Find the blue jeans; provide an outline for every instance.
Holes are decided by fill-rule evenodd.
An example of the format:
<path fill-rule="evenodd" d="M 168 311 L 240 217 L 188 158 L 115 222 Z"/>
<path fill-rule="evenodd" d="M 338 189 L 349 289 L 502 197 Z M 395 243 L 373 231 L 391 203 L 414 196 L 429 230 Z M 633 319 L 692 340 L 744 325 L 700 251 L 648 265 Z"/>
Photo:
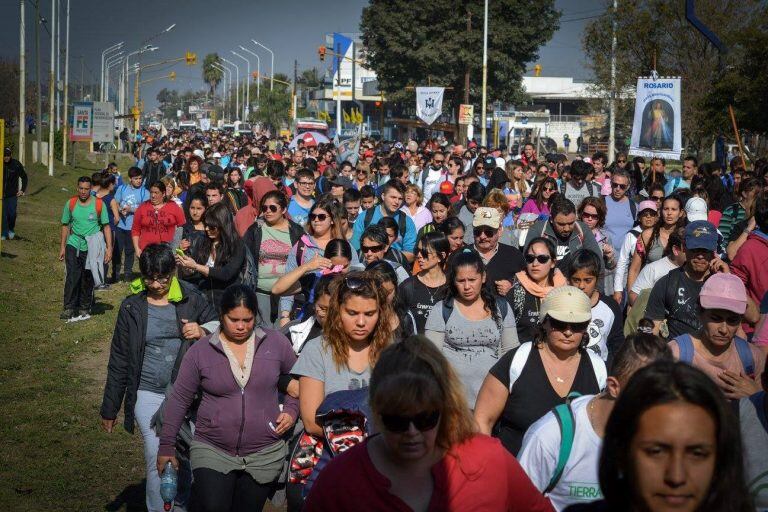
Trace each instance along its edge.
<path fill-rule="evenodd" d="M 136 422 L 143 437 L 146 472 L 146 507 L 149 512 L 164 512 L 163 503 L 160 493 L 160 477 L 157 470 L 157 457 L 159 446 L 159 437 L 150 425 L 152 418 L 164 400 L 165 395 L 143 390 L 138 390 L 134 411 Z M 191 467 L 179 460 L 180 465 L 176 503 L 183 506 L 187 503 L 191 486 Z"/>
<path fill-rule="evenodd" d="M 3 198 L 3 209 L 1 222 L 2 226 L 2 236 L 7 237 L 10 231 L 14 231 L 17 217 L 17 206 L 18 196 L 12 196 Z"/>

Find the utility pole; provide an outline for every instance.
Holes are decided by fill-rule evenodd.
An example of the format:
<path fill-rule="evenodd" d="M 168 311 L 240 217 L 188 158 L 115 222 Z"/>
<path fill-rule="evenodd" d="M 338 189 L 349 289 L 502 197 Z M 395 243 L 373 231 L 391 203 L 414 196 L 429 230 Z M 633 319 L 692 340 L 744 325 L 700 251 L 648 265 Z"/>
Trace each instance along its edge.
<path fill-rule="evenodd" d="M 83 100 L 84 98 L 84 57 L 82 54 L 80 57 L 81 70 L 80 85 L 80 99 Z"/>
<path fill-rule="evenodd" d="M 294 125 L 297 118 L 297 89 L 298 67 L 298 63 L 296 58 L 294 61 L 294 73 L 292 102 L 293 116 Z"/>
<path fill-rule="evenodd" d="M 56 10 L 56 21 L 53 25 L 55 46 L 55 61 L 56 59 L 55 70 L 56 77 L 55 84 L 55 90 L 56 105 L 55 109 L 56 127 L 56 131 L 60 130 L 60 92 L 59 88 L 60 80 L 60 56 L 61 52 L 60 35 L 60 21 L 61 17 L 60 0 L 52 0 Z"/>
<path fill-rule="evenodd" d="M 464 104 L 470 104 L 470 66 L 468 61 L 465 66 L 464 85 Z M 458 124 L 459 143 L 463 143 L 469 139 L 469 127 L 472 125 L 462 125 Z M 469 37 L 472 29 L 471 12 L 467 8 L 466 17 L 466 27 L 467 37 Z M 458 122 L 458 115 L 460 107 L 461 106 L 457 105 L 456 118 Z"/>
<path fill-rule="evenodd" d="M 48 152 L 48 168 L 49 176 L 53 176 L 54 166 L 53 160 L 54 156 L 54 151 L 55 95 L 55 65 L 56 61 L 55 50 L 55 38 L 53 37 L 56 24 L 56 0 L 52 0 L 51 5 L 51 12 L 52 12 L 51 27 L 50 64 L 49 81 L 49 129 Z"/>
<path fill-rule="evenodd" d="M 62 135 L 63 147 L 63 155 L 62 159 L 65 166 L 67 161 L 68 135 L 68 93 L 69 71 L 69 59 L 70 55 L 69 48 L 69 36 L 70 14 L 70 0 L 66 0 L 66 11 L 65 46 L 64 65 L 65 69 L 64 74 L 64 85 L 63 94 L 64 98 L 63 119 L 63 131 Z"/>
<path fill-rule="evenodd" d="M 487 91 L 487 64 L 488 42 L 488 6 L 489 0 L 485 0 L 484 5 L 484 25 L 483 48 L 482 88 L 481 117 L 481 145 L 486 147 L 487 143 L 486 125 Z"/>
<path fill-rule="evenodd" d="M 35 7 L 35 52 L 36 56 L 35 60 L 36 68 L 36 87 L 37 91 L 36 106 L 36 130 L 37 147 L 36 158 L 32 159 L 39 163 L 42 162 L 42 96 L 41 87 L 40 64 L 40 25 L 41 21 L 40 12 L 40 0 L 36 0 Z"/>
<path fill-rule="evenodd" d="M 25 160 L 26 111 L 25 98 L 26 75 L 25 62 L 25 0 L 20 0 L 20 20 L 19 31 L 20 35 L 19 74 L 19 140 L 18 159 L 23 165 Z"/>
<path fill-rule="evenodd" d="M 613 0 L 612 34 L 611 55 L 611 88 L 609 102 L 610 119 L 609 120 L 609 132 L 608 163 L 613 163 L 615 150 L 615 124 L 616 110 L 615 106 L 616 88 L 616 60 L 617 38 L 617 0 Z"/>
<path fill-rule="evenodd" d="M 336 69 L 337 69 L 336 78 L 337 85 L 336 87 L 337 91 L 336 114 L 336 135 L 337 141 L 340 136 L 342 115 L 341 110 L 341 44 L 337 44 L 335 55 L 337 64 Z"/>

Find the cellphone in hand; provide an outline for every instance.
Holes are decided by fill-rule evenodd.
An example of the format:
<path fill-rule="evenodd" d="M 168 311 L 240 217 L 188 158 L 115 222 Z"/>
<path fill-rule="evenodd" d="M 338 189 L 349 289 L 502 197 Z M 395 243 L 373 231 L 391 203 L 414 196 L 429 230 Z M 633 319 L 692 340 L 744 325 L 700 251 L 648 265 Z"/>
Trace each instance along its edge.
<path fill-rule="evenodd" d="M 185 256 L 185 253 L 183 249 L 179 248 L 177 248 L 176 250 L 175 248 L 175 253 L 180 256 Z"/>

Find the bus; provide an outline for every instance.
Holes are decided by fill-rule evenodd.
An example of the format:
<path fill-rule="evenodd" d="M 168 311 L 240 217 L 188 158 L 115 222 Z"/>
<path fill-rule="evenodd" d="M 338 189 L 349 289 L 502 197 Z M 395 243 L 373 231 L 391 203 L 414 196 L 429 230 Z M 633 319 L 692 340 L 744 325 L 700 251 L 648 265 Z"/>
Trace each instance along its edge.
<path fill-rule="evenodd" d="M 295 135 L 299 135 L 306 132 L 310 131 L 319 133 L 328 137 L 329 128 L 327 122 L 319 119 L 311 118 L 298 118 L 295 127 Z"/>

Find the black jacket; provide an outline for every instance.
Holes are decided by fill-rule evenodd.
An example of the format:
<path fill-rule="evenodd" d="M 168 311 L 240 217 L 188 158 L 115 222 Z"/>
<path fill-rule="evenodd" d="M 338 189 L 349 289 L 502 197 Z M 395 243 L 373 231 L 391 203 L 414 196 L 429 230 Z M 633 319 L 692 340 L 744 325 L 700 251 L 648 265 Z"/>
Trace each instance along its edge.
<path fill-rule="evenodd" d="M 142 176 L 145 188 L 149 189 L 152 184 L 162 178 L 166 175 L 165 168 L 161 160 L 155 163 L 147 159 L 142 170 Z"/>
<path fill-rule="evenodd" d="M 247 230 L 242 239 L 246 247 L 256 263 L 258 263 L 262 238 L 262 227 L 265 222 L 261 219 L 257 219 Z M 302 226 L 293 221 L 288 218 L 289 226 L 289 233 L 291 248 L 296 244 L 305 232 Z M 253 270 L 254 274 L 253 278 L 255 283 L 257 277 L 258 265 Z M 271 293 L 268 290 L 264 293 Z"/>
<path fill-rule="evenodd" d="M 4 164 L 3 183 L 3 197 L 11 197 L 16 196 L 19 191 L 19 179 L 21 179 L 21 190 L 26 191 L 28 183 L 28 178 L 23 166 L 18 160 L 11 158 L 9 162 Z"/>
<path fill-rule="evenodd" d="M 237 239 L 230 258 L 226 261 L 217 261 L 210 269 L 207 277 L 197 272 L 180 272 L 180 279 L 196 287 L 214 307 L 218 311 L 221 298 L 225 289 L 231 285 L 240 283 L 242 271 L 246 263 L 245 247 L 241 239 Z M 208 259 L 208 255 L 202 253 L 202 248 L 199 248 L 190 254 L 198 264 L 205 265 Z"/>
<path fill-rule="evenodd" d="M 115 419 L 122 405 L 124 405 L 124 428 L 132 434 L 134 427 L 134 410 L 143 362 L 146 340 L 148 305 L 145 291 L 125 298 L 119 310 L 111 345 L 107 376 L 100 413 L 102 418 Z M 181 319 L 203 324 L 217 319 L 216 311 L 200 292 L 184 282 L 180 282 L 183 294 L 182 301 L 170 303 L 176 306 L 176 316 L 180 333 L 182 328 Z M 183 340 L 175 364 L 172 380 L 175 380 L 182 357 L 193 341 Z"/>

